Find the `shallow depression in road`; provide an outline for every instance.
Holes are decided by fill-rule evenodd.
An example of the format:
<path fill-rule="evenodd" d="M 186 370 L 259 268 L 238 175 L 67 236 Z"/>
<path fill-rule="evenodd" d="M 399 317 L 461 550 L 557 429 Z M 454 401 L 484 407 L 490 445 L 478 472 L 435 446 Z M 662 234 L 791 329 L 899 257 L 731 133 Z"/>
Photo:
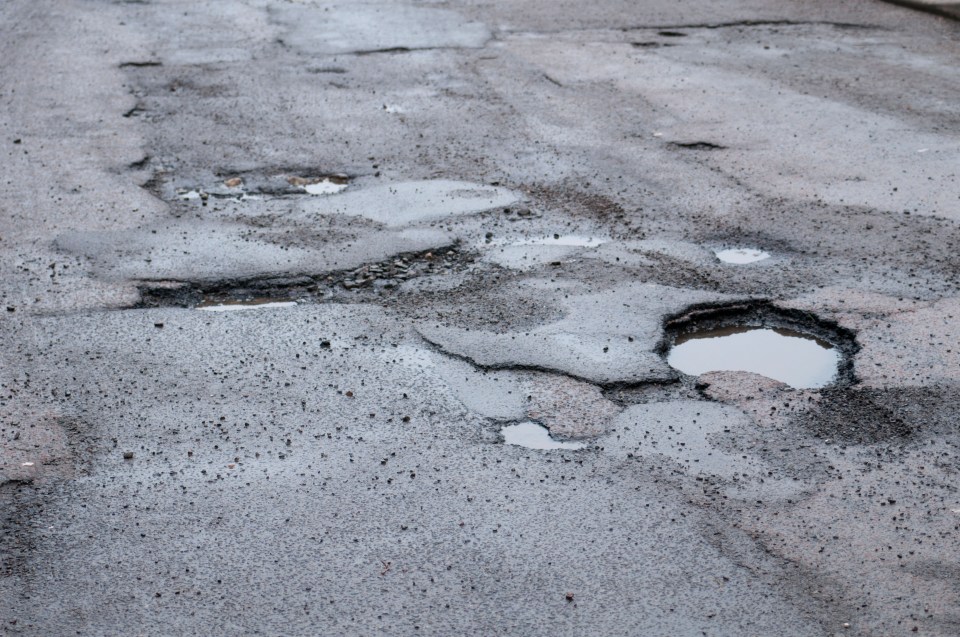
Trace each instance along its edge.
<path fill-rule="evenodd" d="M 841 356 L 835 347 L 817 338 L 795 331 L 779 328 L 727 327 L 680 336 L 666 359 L 671 366 L 686 374 L 697 375 L 712 371 L 744 371 L 756 373 L 799 389 L 825 387 L 836 378 Z"/>
<path fill-rule="evenodd" d="M 725 263 L 738 264 L 746 264 L 751 263 L 769 258 L 770 254 L 764 251 L 754 248 L 734 248 L 714 251 L 719 260 Z"/>
<path fill-rule="evenodd" d="M 236 311 L 258 309 L 271 309 L 292 307 L 298 304 L 294 301 L 279 301 L 272 299 L 258 298 L 243 300 L 213 301 L 204 301 L 197 306 L 198 310 L 213 312 L 221 312 Z"/>
<path fill-rule="evenodd" d="M 547 428 L 532 422 L 525 422 L 517 424 L 505 426 L 501 430 L 505 443 L 535 449 L 547 450 L 554 449 L 578 450 L 584 448 L 584 444 L 578 443 L 557 441 L 551 437 Z"/>
<path fill-rule="evenodd" d="M 313 178 L 306 178 L 294 176 L 287 179 L 290 185 L 302 188 L 307 194 L 316 195 L 325 195 L 338 194 L 347 188 L 349 183 L 349 178 L 343 175 L 329 175 L 329 176 Z"/>

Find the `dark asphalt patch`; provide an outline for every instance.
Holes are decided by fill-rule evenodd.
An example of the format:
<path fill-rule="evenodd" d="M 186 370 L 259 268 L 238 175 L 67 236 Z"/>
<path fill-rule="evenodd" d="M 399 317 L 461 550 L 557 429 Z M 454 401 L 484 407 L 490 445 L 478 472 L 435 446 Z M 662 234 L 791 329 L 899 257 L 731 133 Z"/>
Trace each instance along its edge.
<path fill-rule="evenodd" d="M 870 388 L 829 388 L 821 391 L 821 400 L 816 408 L 802 414 L 799 421 L 802 427 L 817 437 L 841 442 L 857 444 L 871 444 L 909 438 L 920 429 L 919 424 L 907 422 L 885 403 L 896 402 L 898 390 L 890 390 Z"/>

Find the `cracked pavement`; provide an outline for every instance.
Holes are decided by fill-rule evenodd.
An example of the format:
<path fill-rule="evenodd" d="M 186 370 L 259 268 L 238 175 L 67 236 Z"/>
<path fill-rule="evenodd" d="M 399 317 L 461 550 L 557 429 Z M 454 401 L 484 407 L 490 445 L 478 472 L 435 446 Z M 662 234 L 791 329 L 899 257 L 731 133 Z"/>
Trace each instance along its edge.
<path fill-rule="evenodd" d="M 15 635 L 239 634 L 538 635 L 953 635 L 959 633 L 960 255 L 959 23 L 874 0 L 722 0 L 706 3 L 540 0 L 363 1 L 11 0 L 0 6 L 0 275 L 4 320 L 0 375 L 0 633 Z M 678 331 L 716 323 L 789 326 L 826 340 L 845 356 L 834 385 L 800 390 L 746 371 L 714 371 L 692 378 L 669 367 L 664 356 Z M 584 448 L 541 450 L 504 444 L 501 428 L 531 421 Z M 717 250 L 762 248 L 770 258 L 740 266 L 717 260 Z"/>

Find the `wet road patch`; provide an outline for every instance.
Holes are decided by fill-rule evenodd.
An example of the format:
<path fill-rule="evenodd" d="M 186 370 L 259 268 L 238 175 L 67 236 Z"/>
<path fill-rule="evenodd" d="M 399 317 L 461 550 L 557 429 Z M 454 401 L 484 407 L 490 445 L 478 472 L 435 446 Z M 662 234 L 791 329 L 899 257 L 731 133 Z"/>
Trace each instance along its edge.
<path fill-rule="evenodd" d="M 527 421 L 522 423 L 504 426 L 501 431 L 505 444 L 520 446 L 532 449 L 545 450 L 559 449 L 572 450 L 578 450 L 583 449 L 585 445 L 581 443 L 559 441 L 552 438 L 548 429 L 536 423 Z"/>

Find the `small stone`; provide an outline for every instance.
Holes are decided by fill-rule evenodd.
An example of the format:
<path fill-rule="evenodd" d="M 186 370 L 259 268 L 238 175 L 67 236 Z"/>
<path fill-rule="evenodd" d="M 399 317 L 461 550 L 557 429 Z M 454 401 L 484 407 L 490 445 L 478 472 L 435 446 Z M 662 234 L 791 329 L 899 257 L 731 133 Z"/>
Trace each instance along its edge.
<path fill-rule="evenodd" d="M 123 459 L 128 460 L 129 460 L 133 459 L 134 455 L 135 454 L 131 451 L 127 451 L 123 452 Z"/>
<path fill-rule="evenodd" d="M 235 188 L 241 186 L 243 182 L 240 177 L 232 177 L 234 178 L 227 179 L 224 183 L 225 186 L 229 188 Z"/>
<path fill-rule="evenodd" d="M 567 602 L 572 602 L 574 599 L 574 594 L 571 592 L 567 592 L 565 597 L 566 597 Z"/>

